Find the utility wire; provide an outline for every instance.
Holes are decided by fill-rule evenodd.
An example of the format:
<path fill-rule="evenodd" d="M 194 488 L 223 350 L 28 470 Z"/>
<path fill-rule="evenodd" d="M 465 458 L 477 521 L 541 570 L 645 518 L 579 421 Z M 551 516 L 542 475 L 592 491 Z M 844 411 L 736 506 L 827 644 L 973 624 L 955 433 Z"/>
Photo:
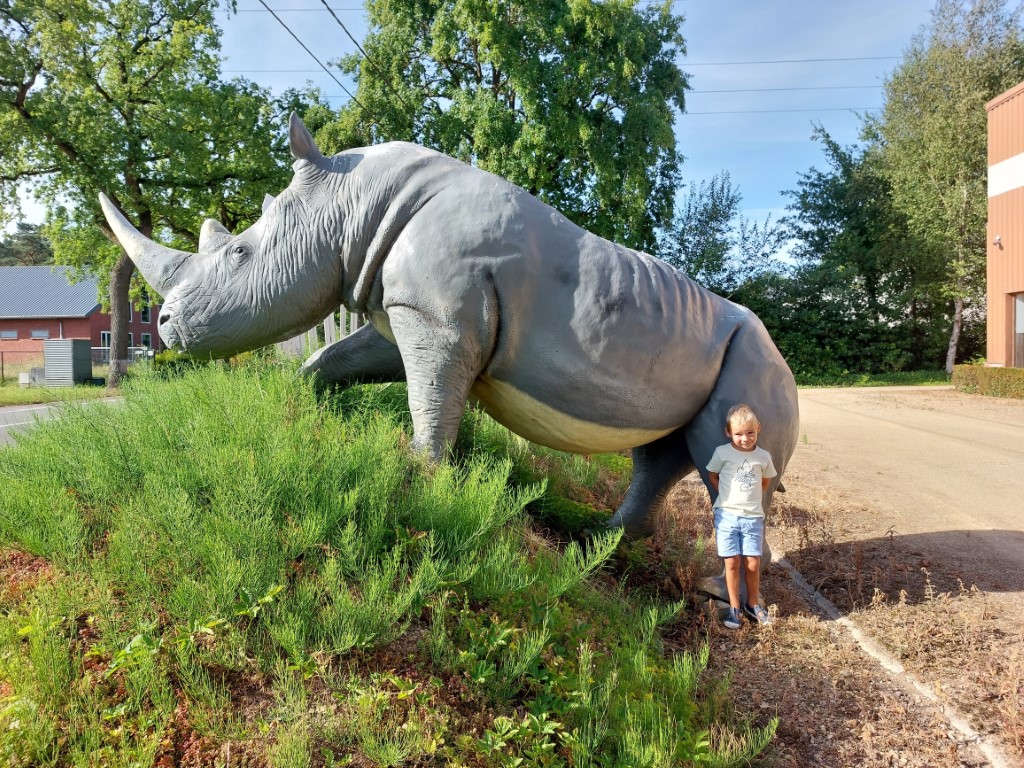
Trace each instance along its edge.
<path fill-rule="evenodd" d="M 382 70 L 377 67 L 376 63 L 363 48 L 362 46 L 328 4 L 326 0 L 321 0 L 322 5 L 331 15 L 363 56 L 365 61 L 376 70 L 386 88 L 393 93 L 412 114 L 416 111 L 414 107 L 409 104 L 402 95 L 392 87 L 390 81 Z"/>
<path fill-rule="evenodd" d="M 789 87 L 764 88 L 726 89 L 704 90 L 699 89 L 687 90 L 688 94 L 727 93 L 746 93 L 826 90 L 877 89 L 883 86 L 879 85 L 861 85 Z M 321 71 L 317 69 L 261 69 L 246 68 L 242 69 L 223 69 L 223 73 L 234 74 L 259 73 L 290 74 L 314 73 Z"/>
<path fill-rule="evenodd" d="M 766 60 L 734 61 L 704 62 L 695 62 L 683 61 L 682 65 L 687 67 L 696 66 L 732 66 L 778 64 L 834 62 L 867 61 L 884 60 L 899 60 L 900 56 L 865 56 L 863 57 L 844 57 L 822 58 L 790 59 Z"/>
<path fill-rule="evenodd" d="M 684 112 L 683 116 L 690 115 L 780 115 L 789 113 L 806 112 L 877 112 L 882 109 L 881 106 L 826 106 L 826 108 L 817 110 L 724 110 L 721 112 Z"/>
<path fill-rule="evenodd" d="M 284 22 L 274 11 L 269 8 L 264 0 L 258 0 L 266 9 L 278 22 L 320 66 L 349 96 L 358 105 L 365 110 L 365 108 L 358 100 L 334 74 L 327 66 L 323 64 L 311 50 L 306 45 Z"/>
<path fill-rule="evenodd" d="M 867 86 L 822 86 L 800 87 L 755 88 L 737 89 L 693 90 L 686 91 L 689 94 L 744 93 L 778 92 L 799 91 L 836 90 L 869 89 L 877 89 L 883 87 L 880 85 L 871 85 Z"/>

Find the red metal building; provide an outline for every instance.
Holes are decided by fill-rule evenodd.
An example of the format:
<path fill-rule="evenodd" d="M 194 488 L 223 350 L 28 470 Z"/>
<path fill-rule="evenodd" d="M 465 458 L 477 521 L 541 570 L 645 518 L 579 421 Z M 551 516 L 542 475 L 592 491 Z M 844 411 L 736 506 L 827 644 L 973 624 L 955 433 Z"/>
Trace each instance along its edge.
<path fill-rule="evenodd" d="M 14 266 L 0 268 L 0 352 L 5 362 L 13 364 L 42 358 L 44 340 L 49 339 L 89 338 L 94 349 L 94 360 L 104 362 L 109 355 L 110 337 L 110 316 L 100 310 L 95 279 L 89 278 L 73 283 L 68 279 L 70 268 L 59 266 Z M 147 348 L 156 351 L 162 348 L 157 331 L 158 304 L 140 311 L 132 310 L 129 326 L 129 346 L 138 349 Z"/>
<path fill-rule="evenodd" d="M 988 117 L 988 207 L 987 284 L 987 365 L 1024 368 L 1024 82 L 991 100 L 986 106 Z"/>

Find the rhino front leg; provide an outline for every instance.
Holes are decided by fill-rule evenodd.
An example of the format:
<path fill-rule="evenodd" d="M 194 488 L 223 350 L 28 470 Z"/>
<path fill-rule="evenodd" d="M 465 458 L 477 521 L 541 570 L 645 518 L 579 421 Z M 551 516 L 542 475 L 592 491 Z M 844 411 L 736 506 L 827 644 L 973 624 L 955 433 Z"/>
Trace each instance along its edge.
<path fill-rule="evenodd" d="M 300 369 L 302 374 L 313 378 L 319 389 L 356 382 L 385 382 L 400 381 L 405 378 L 405 371 L 400 351 L 396 345 L 383 336 L 371 325 L 365 325 L 346 337 L 319 350 L 308 358 Z"/>
<path fill-rule="evenodd" d="M 465 410 L 470 389 L 483 367 L 480 339 L 472 333 L 472 323 L 442 323 L 429 314 L 407 306 L 396 306 L 387 309 L 392 331 L 405 365 L 409 404 L 414 429 L 413 450 L 426 453 L 431 460 L 439 460 L 455 439 Z"/>

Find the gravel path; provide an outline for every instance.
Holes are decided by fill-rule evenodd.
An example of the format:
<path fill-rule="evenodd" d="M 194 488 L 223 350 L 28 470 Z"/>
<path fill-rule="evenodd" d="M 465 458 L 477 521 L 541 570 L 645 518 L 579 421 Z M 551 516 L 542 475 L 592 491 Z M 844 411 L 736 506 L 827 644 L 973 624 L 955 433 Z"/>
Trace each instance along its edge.
<path fill-rule="evenodd" d="M 805 491 L 831 491 L 848 500 L 859 500 L 867 510 L 857 510 L 836 522 L 839 541 L 895 540 L 923 552 L 923 559 L 956 563 L 961 579 L 980 588 L 1005 592 L 1024 592 L 1024 401 L 968 395 L 946 388 L 860 388 L 856 389 L 805 389 L 800 391 L 801 439 L 789 469 L 787 485 Z"/>

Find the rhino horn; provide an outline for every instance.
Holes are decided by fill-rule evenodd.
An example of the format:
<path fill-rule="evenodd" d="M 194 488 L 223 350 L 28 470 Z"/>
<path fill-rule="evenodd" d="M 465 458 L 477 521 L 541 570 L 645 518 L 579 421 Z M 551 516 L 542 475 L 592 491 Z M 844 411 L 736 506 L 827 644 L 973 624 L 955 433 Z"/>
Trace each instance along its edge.
<path fill-rule="evenodd" d="M 177 281 L 176 276 L 182 266 L 192 254 L 163 246 L 142 235 L 121 213 L 104 194 L 100 193 L 99 198 L 104 214 L 113 233 L 145 279 L 161 296 L 166 296 L 173 288 Z"/>
<path fill-rule="evenodd" d="M 290 115 L 289 134 L 290 147 L 293 157 L 297 160 L 306 160 L 317 165 L 324 163 L 324 157 L 317 147 L 312 136 L 294 111 Z"/>
<path fill-rule="evenodd" d="M 232 233 L 223 225 L 219 222 L 213 219 L 206 219 L 203 224 L 200 231 L 198 247 L 200 253 L 209 253 L 223 246 L 227 241 L 233 237 Z"/>

